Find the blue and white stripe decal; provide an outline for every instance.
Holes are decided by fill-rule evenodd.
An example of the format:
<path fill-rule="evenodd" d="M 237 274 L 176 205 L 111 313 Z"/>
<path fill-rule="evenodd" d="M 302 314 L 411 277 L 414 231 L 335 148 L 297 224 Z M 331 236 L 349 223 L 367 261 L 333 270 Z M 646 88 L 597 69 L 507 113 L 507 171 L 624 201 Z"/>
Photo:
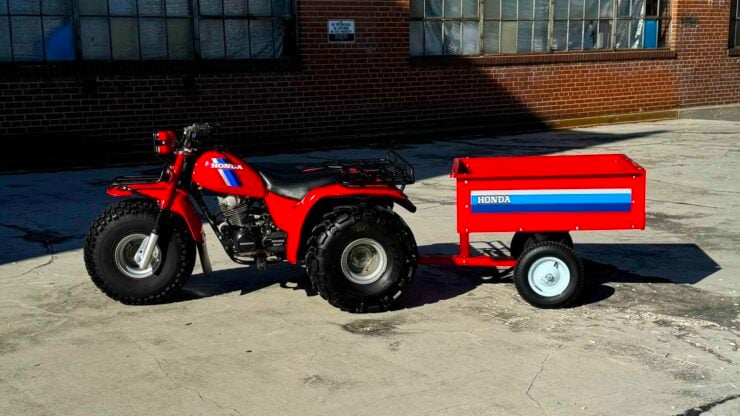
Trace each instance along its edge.
<path fill-rule="evenodd" d="M 237 187 L 241 186 L 238 176 L 230 169 L 224 168 L 218 168 L 217 170 L 227 186 L 232 187 Z M 218 166 L 231 165 L 230 162 L 223 158 L 212 158 L 212 163 Z"/>
<path fill-rule="evenodd" d="M 632 204 L 632 193 L 630 188 L 604 188 L 602 189 L 568 189 L 526 190 L 495 190 L 471 191 L 471 213 L 592 213 L 615 212 L 630 212 Z"/>

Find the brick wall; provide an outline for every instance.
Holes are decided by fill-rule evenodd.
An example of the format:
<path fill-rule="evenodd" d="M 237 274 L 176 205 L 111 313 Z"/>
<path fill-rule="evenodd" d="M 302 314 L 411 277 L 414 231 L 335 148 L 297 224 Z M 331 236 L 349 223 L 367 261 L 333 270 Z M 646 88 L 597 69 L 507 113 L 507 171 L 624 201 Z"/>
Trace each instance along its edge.
<path fill-rule="evenodd" d="M 616 58 L 613 52 L 570 54 L 559 60 L 571 62 L 533 63 L 536 58 L 518 56 L 498 63 L 486 58 L 452 59 L 409 58 L 408 46 L 408 0 L 299 0 L 300 62 L 264 63 L 257 67 L 237 65 L 219 70 L 183 68 L 116 72 L 116 68 L 97 73 L 88 70 L 62 71 L 47 67 L 33 68 L 6 66 L 0 71 L 0 137 L 7 141 L 39 144 L 47 167 L 124 162 L 151 155 L 150 132 L 159 127 L 179 127 L 195 121 L 216 121 L 224 125 L 221 140 L 240 150 L 283 151 L 316 143 L 357 143 L 370 140 L 373 135 L 430 128 L 488 124 L 495 133 L 497 123 L 518 120 L 528 122 L 665 109 L 676 107 L 740 102 L 740 57 L 727 57 L 730 0 L 673 0 L 672 53 L 623 54 Z M 326 40 L 327 18 L 356 18 L 357 40 L 354 44 L 329 44 Z M 0 156 L 0 170 L 29 167 L 6 153 Z"/>

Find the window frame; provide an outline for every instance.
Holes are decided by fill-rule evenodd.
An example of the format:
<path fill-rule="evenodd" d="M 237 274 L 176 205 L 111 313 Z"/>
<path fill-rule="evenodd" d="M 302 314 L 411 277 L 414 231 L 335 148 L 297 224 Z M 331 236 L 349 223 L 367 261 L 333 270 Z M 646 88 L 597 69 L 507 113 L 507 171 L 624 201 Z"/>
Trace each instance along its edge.
<path fill-rule="evenodd" d="M 432 58 L 442 56 L 449 58 L 486 58 L 536 55 L 541 56 L 556 54 L 578 54 L 609 53 L 624 54 L 628 52 L 647 53 L 658 51 L 670 51 L 673 20 L 673 5 L 676 0 L 656 0 L 655 15 L 649 15 L 647 9 L 640 17 L 619 15 L 619 0 L 611 0 L 611 17 L 601 17 L 601 1 L 597 1 L 597 17 L 586 18 L 586 5 L 584 0 L 580 19 L 570 16 L 570 1 L 568 1 L 567 17 L 555 18 L 555 0 L 548 0 L 549 5 L 547 23 L 547 45 L 545 50 L 535 50 L 535 23 L 545 19 L 538 19 L 536 12 L 537 3 L 533 0 L 533 18 L 519 20 L 519 3 L 517 2 L 517 19 L 504 18 L 503 7 L 504 0 L 498 0 L 498 17 L 490 17 L 486 15 L 486 0 L 478 0 L 479 40 L 477 53 L 469 54 L 447 54 L 435 55 L 426 53 L 426 33 L 422 30 L 421 43 L 421 54 L 415 54 L 410 44 L 409 49 L 411 58 Z M 617 47 L 619 21 L 632 21 L 656 21 L 655 47 L 645 48 L 642 43 L 640 48 L 627 48 Z M 592 20 L 598 23 L 595 31 L 598 37 L 600 22 L 608 19 L 610 26 L 609 47 L 584 49 L 585 27 L 581 26 L 581 40 L 580 49 L 569 49 L 570 21 L 580 21 L 582 25 Z M 517 34 L 514 47 L 518 50 L 518 24 L 523 21 L 531 23 L 532 36 L 529 52 L 502 52 L 501 32 L 503 31 L 503 22 L 517 22 Z M 488 24 L 498 28 L 499 34 L 497 40 L 498 52 L 491 52 L 486 49 L 485 30 Z M 565 49 L 554 49 L 555 37 L 554 31 L 556 22 L 565 22 L 566 34 Z M 421 17 L 412 15 L 414 7 L 410 7 L 409 22 L 409 37 L 413 38 L 412 25 L 416 22 L 424 22 L 435 19 L 426 17 L 427 0 L 417 0 L 423 4 Z M 661 44 L 660 37 L 662 32 L 666 33 L 665 41 Z M 663 53 L 652 53 L 659 56 L 667 55 Z M 446 0 L 442 0 L 442 11 L 445 7 L 444 4 Z M 633 6 L 630 0 L 630 11 Z M 737 4 L 740 0 L 732 0 Z"/>
<path fill-rule="evenodd" d="M 188 0 L 189 16 L 167 16 L 167 0 L 162 0 L 164 10 L 161 16 L 148 16 L 140 14 L 138 0 L 134 0 L 136 7 L 136 15 L 115 15 L 110 13 L 110 0 L 105 0 L 107 14 L 103 15 L 81 13 L 79 0 L 69 0 L 71 12 L 67 15 L 51 14 L 45 15 L 43 10 L 45 1 L 39 0 L 39 12 L 34 14 L 12 14 L 9 0 L 6 14 L 0 9 L 0 19 L 7 18 L 10 52 L 9 60 L 0 61 L 0 67 L 17 66 L 44 66 L 62 68 L 74 66 L 91 68 L 120 66 L 138 72 L 136 65 L 145 68 L 179 68 L 185 72 L 191 72 L 186 68 L 191 64 L 198 71 L 205 69 L 212 64 L 214 68 L 223 68 L 221 62 L 232 63 L 239 68 L 259 69 L 266 67 L 265 63 L 287 61 L 294 62 L 287 65 L 278 65 L 278 69 L 287 68 L 292 70 L 298 66 L 300 52 L 298 48 L 298 0 L 286 0 L 286 4 L 291 4 L 292 15 L 279 15 L 261 16 L 249 14 L 238 16 L 231 16 L 222 12 L 220 16 L 212 15 L 201 15 L 200 0 Z M 204 58 L 201 53 L 200 22 L 203 18 L 223 21 L 223 28 L 227 19 L 241 19 L 249 21 L 266 20 L 273 22 L 272 35 L 272 47 L 275 48 L 275 22 L 281 22 L 286 26 L 285 33 L 292 38 L 284 43 L 283 57 L 257 58 L 251 56 L 251 49 L 249 58 L 229 58 L 225 50 L 223 58 Z M 192 37 L 192 57 L 169 59 L 171 55 L 169 41 L 165 41 L 167 58 L 143 59 L 140 30 L 141 20 L 146 18 L 161 19 L 165 26 L 165 40 L 169 36 L 167 32 L 169 20 L 189 20 Z M 73 44 L 75 52 L 75 59 L 63 60 L 47 60 L 46 42 L 43 21 L 46 16 L 53 17 L 67 16 L 73 23 Z M 26 16 L 37 17 L 41 20 L 42 58 L 34 60 L 16 60 L 15 45 L 13 41 L 12 18 Z M 84 59 L 82 48 L 81 19 L 88 17 L 105 18 L 109 27 L 108 32 L 109 54 L 107 59 Z M 136 19 L 139 59 L 114 59 L 110 25 L 113 18 L 127 18 Z M 252 36 L 250 31 L 248 39 L 251 48 Z M 226 40 L 224 32 L 223 45 L 226 50 Z M 270 1 L 270 8 L 274 8 L 274 1 Z"/>

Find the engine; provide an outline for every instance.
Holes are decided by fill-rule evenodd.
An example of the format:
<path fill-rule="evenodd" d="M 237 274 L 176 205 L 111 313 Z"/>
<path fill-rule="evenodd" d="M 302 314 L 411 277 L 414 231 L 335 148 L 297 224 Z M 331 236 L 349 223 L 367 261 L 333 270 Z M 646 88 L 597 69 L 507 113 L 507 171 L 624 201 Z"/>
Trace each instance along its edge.
<path fill-rule="evenodd" d="M 250 257 L 256 260 L 278 260 L 284 257 L 287 235 L 274 224 L 263 201 L 235 196 L 217 197 L 220 209 L 225 221 L 219 225 L 219 229 L 225 238 L 229 241 L 235 256 L 244 257 Z"/>

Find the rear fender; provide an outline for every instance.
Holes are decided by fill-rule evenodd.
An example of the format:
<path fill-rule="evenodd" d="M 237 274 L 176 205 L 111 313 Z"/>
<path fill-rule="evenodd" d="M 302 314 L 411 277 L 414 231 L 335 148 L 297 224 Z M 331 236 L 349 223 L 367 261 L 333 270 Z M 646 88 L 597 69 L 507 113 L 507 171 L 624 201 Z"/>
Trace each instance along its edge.
<path fill-rule="evenodd" d="M 188 194 L 179 189 L 174 192 L 176 192 L 169 210 L 182 218 L 186 225 L 194 241 L 200 245 L 204 244 L 204 239 L 202 223 L 201 219 L 188 197 Z M 159 206 L 161 207 L 169 192 L 169 184 L 166 182 L 156 182 L 154 183 L 138 184 L 116 185 L 110 187 L 105 191 L 110 195 L 116 197 L 139 196 L 144 196 L 156 200 Z"/>
<path fill-rule="evenodd" d="M 325 213 L 331 211 L 335 206 L 357 204 L 374 202 L 391 204 L 395 202 L 411 212 L 415 212 L 416 208 L 403 192 L 394 187 L 385 186 L 371 187 L 347 187 L 340 185 L 330 185 L 312 190 L 300 201 L 280 196 L 270 192 L 265 197 L 266 204 L 274 222 L 279 228 L 287 233 L 286 256 L 288 262 L 296 264 L 303 248 L 302 246 L 310 235 L 312 229 L 321 219 Z"/>

